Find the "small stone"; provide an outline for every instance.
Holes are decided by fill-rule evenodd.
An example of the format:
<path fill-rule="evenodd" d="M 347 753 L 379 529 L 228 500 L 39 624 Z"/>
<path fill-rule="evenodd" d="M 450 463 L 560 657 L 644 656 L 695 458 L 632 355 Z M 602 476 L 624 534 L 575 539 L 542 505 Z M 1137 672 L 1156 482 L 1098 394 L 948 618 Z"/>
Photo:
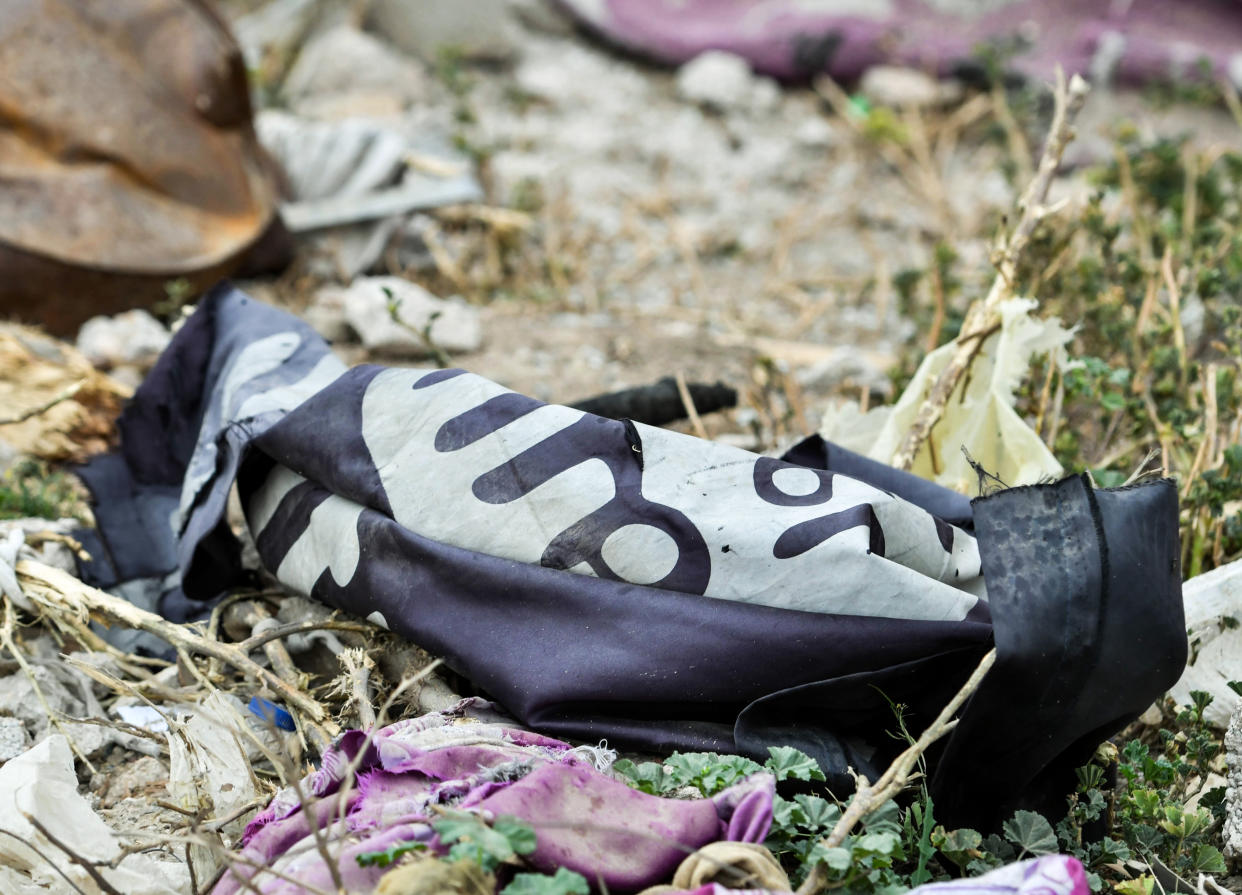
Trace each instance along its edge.
<path fill-rule="evenodd" d="M 13 717 L 0 717 L 0 764 L 16 757 L 26 750 L 31 744 L 30 736 L 24 724 L 20 719 Z"/>
<path fill-rule="evenodd" d="M 339 288 L 330 287 L 318 290 L 311 300 L 303 315 L 304 319 L 326 340 L 333 343 L 349 341 L 354 334 L 346 318 L 344 294 Z"/>
<path fill-rule="evenodd" d="M 820 149 L 829 148 L 838 142 L 838 135 L 832 125 L 822 117 L 809 117 L 800 123 L 794 131 L 794 140 L 800 146 L 811 149 Z"/>
<path fill-rule="evenodd" d="M 346 321 L 358 335 L 364 346 L 375 353 L 398 357 L 428 357 L 433 353 L 420 334 L 430 325 L 430 339 L 437 348 L 452 352 L 474 352 L 482 345 L 482 327 L 478 310 L 459 299 L 447 300 L 437 298 L 420 286 L 398 277 L 368 277 L 356 279 L 341 295 Z M 391 291 L 391 300 L 397 302 L 397 315 L 401 322 L 394 321 L 389 310 L 390 299 L 384 289 Z"/>
<path fill-rule="evenodd" d="M 1154 703 L 1138 717 L 1139 722 L 1149 727 L 1157 727 L 1161 725 L 1163 721 L 1163 712 L 1158 702 Z"/>
<path fill-rule="evenodd" d="M 755 86 L 755 78 L 746 59 L 733 53 L 712 50 L 702 53 L 681 67 L 676 74 L 676 86 L 678 93 L 683 99 L 721 111 L 745 107 L 751 103 Z"/>
<path fill-rule="evenodd" d="M 135 760 L 127 763 L 107 777 L 100 793 L 102 807 L 110 807 L 124 799 L 148 795 L 161 794 L 170 777 L 168 767 L 160 760 L 151 756 L 141 756 Z"/>
<path fill-rule="evenodd" d="M 301 51 L 284 81 L 283 92 L 289 98 L 294 109 L 307 114 L 311 111 L 301 107 L 307 103 L 321 105 L 337 97 L 339 106 L 349 106 L 355 97 L 366 96 L 369 104 L 375 105 L 377 95 L 388 97 L 391 104 L 398 107 L 431 100 L 429 77 L 417 64 L 403 57 L 377 38 L 348 26 L 337 26 L 311 39 Z"/>
<path fill-rule="evenodd" d="M 100 316 L 87 320 L 79 330 L 76 345 L 79 351 L 98 367 L 106 369 L 125 365 L 150 366 L 171 340 L 170 332 L 146 310 L 136 309 L 112 317 Z"/>
<path fill-rule="evenodd" d="M 372 0 L 367 24 L 401 49 L 431 63 L 437 62 L 446 50 L 470 59 L 509 60 L 517 54 L 517 44 L 514 25 L 504 0 L 472 0 L 468 3 L 436 3 L 425 0 Z"/>
<path fill-rule="evenodd" d="M 927 108 L 946 101 L 946 96 L 939 81 L 919 70 L 894 66 L 878 65 L 865 70 L 859 84 L 860 92 L 873 103 L 885 106 Z"/>

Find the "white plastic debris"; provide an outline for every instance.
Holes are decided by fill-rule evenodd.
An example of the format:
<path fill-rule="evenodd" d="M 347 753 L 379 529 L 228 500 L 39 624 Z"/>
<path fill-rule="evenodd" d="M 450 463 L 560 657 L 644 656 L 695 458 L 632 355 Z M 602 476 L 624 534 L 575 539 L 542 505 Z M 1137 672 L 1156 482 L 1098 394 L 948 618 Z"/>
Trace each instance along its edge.
<path fill-rule="evenodd" d="M 214 817 L 226 815 L 255 799 L 257 791 L 244 744 L 249 742 L 246 721 L 235 704 L 219 691 L 214 691 L 197 707 L 186 721 L 168 734 L 170 764 L 168 788 L 169 795 L 179 806 L 191 811 L 206 809 Z"/>
<path fill-rule="evenodd" d="M 1183 599 L 1190 645 L 1190 658 L 1181 678 L 1169 693 L 1180 704 L 1191 704 L 1190 691 L 1206 691 L 1214 697 L 1204 716 L 1207 721 L 1220 728 L 1227 726 L 1240 698 L 1227 686 L 1228 682 L 1242 680 L 1242 561 L 1236 561 L 1184 582 Z"/>
<path fill-rule="evenodd" d="M 165 716 L 159 710 L 147 705 L 117 705 L 112 709 L 116 716 L 122 721 L 133 726 L 142 728 L 151 732 L 162 733 L 168 731 L 168 724 Z"/>
<path fill-rule="evenodd" d="M 1035 483 L 1047 477 L 1060 477 L 1063 469 L 1043 442 L 1013 409 L 1014 395 L 1035 356 L 1051 353 L 1053 362 L 1068 370 L 1065 346 L 1073 335 L 1055 318 L 1043 320 L 1030 316 L 1037 303 L 1028 299 L 1013 299 L 1000 306 L 1002 325 L 998 333 L 988 338 L 969 372 L 964 394 L 959 386 L 928 442 L 916 457 L 912 472 L 965 494 L 978 494 L 978 476 L 960 450 L 964 445 L 976 462 L 1010 486 Z M 889 464 L 930 388 L 957 348 L 952 342 L 928 354 L 896 404 L 861 413 L 856 403 L 825 411 L 822 437 L 883 463 Z"/>
<path fill-rule="evenodd" d="M 340 293 L 346 320 L 366 347 L 374 352 L 396 357 L 426 357 L 433 353 L 420 334 L 430 325 L 429 334 L 435 346 L 449 352 L 473 352 L 482 345 L 482 326 L 478 310 L 459 299 L 447 300 L 438 298 L 416 284 L 398 277 L 367 277 L 357 279 Z M 394 321 L 389 310 L 390 301 L 397 301 L 397 313 L 401 323 Z"/>
<path fill-rule="evenodd" d="M 295 233 L 403 214 L 413 210 L 482 199 L 482 192 L 467 160 L 443 147 L 416 145 L 395 130 L 371 121 L 358 119 L 330 122 L 316 122 L 274 110 L 261 113 L 255 124 L 261 142 L 285 170 L 294 198 L 280 207 L 286 226 Z M 416 156 L 435 159 L 434 173 L 408 166 L 406 162 Z"/>
<path fill-rule="evenodd" d="M 24 595 L 17 580 L 15 568 L 19 552 L 24 545 L 24 533 L 21 529 L 13 528 L 0 541 L 0 591 L 20 607 L 27 610 L 33 609 L 30 602 Z"/>
<path fill-rule="evenodd" d="M 0 829 L 11 835 L 0 835 L 0 883 L 4 892 L 65 892 L 74 890 L 85 895 L 100 895 L 100 888 L 83 867 L 66 854 L 62 846 L 72 849 L 72 856 L 91 862 L 113 890 L 133 895 L 175 895 L 188 889 L 189 881 L 184 865 L 159 862 L 144 854 L 130 854 L 121 859 L 121 847 L 115 835 L 78 792 L 78 784 L 68 743 L 63 736 L 54 735 L 0 767 Z M 27 817 L 36 818 L 52 838 L 39 831 Z"/>

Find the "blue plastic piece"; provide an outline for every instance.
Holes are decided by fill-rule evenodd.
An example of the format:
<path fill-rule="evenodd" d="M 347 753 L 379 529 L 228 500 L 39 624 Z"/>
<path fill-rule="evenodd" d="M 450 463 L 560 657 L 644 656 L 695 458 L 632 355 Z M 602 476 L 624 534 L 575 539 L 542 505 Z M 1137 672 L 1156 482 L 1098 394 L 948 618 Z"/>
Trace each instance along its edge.
<path fill-rule="evenodd" d="M 295 726 L 293 717 L 287 710 L 276 704 L 256 696 L 250 700 L 248 707 L 250 711 L 267 722 L 274 724 L 277 728 L 288 731 L 295 731 Z"/>

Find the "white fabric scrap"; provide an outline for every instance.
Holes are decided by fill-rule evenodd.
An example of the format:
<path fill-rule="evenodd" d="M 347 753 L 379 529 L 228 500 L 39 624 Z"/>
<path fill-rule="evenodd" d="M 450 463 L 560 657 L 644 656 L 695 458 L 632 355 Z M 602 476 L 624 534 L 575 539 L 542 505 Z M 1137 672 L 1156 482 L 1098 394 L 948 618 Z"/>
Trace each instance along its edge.
<path fill-rule="evenodd" d="M 83 868 L 72 861 L 26 818 L 35 817 L 58 840 L 73 849 L 75 855 L 95 863 L 101 876 L 116 890 L 132 895 L 176 895 L 188 887 L 188 876 L 183 865 L 159 862 L 144 854 L 128 854 L 114 869 L 97 862 L 110 862 L 120 857 L 121 847 L 113 833 L 80 794 L 68 742 L 63 736 L 54 734 L 0 768 L 0 890 L 25 895 L 29 893 L 80 893 L 99 895 L 100 889 Z"/>
<path fill-rule="evenodd" d="M 1181 678 L 1169 693 L 1178 704 L 1191 704 L 1190 691 L 1206 691 L 1214 698 L 1205 711 L 1205 720 L 1219 728 L 1226 728 L 1239 698 L 1228 686 L 1228 682 L 1242 680 L 1242 559 L 1185 581 L 1183 588 L 1185 619 L 1190 641 L 1190 658 Z"/>
<path fill-rule="evenodd" d="M 978 477 L 960 450 L 964 445 L 976 462 L 1010 486 L 1029 484 L 1064 474 L 1061 466 L 1036 433 L 1013 410 L 1015 390 L 1020 386 L 1034 357 L 1048 353 L 1063 372 L 1071 368 L 1065 347 L 1074 334 L 1055 317 L 1043 320 L 1030 316 L 1037 303 L 1029 299 L 1013 299 L 1000 305 L 1001 329 L 986 339 L 969 372 L 964 394 L 959 384 L 929 440 L 937 461 L 936 473 L 927 444 L 921 449 L 911 472 L 971 496 L 978 492 Z M 889 465 L 927 394 L 957 348 L 956 343 L 949 343 L 928 354 L 896 404 L 861 413 L 853 402 L 826 412 L 821 434 L 825 439 Z"/>

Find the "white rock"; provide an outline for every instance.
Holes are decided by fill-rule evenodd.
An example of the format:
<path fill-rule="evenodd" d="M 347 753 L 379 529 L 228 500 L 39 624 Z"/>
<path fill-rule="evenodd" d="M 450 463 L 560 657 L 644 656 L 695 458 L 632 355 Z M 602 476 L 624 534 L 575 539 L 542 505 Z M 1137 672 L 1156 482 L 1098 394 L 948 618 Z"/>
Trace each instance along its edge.
<path fill-rule="evenodd" d="M 803 147 L 815 149 L 829 148 L 838 142 L 838 134 L 831 124 L 823 117 L 807 117 L 798 125 L 794 132 L 794 139 L 797 144 Z"/>
<path fill-rule="evenodd" d="M 1225 735 L 1224 744 L 1228 769 L 1228 779 L 1226 791 L 1226 815 L 1222 832 L 1224 854 L 1231 858 L 1242 858 L 1242 704 L 1234 712 Z"/>
<path fill-rule="evenodd" d="M 339 26 L 317 35 L 305 45 L 284 81 L 283 90 L 297 110 L 308 101 L 320 103 L 328 96 L 371 96 L 377 91 L 390 95 L 398 105 L 430 101 L 431 91 L 428 74 L 415 63 L 403 57 L 377 38 L 347 26 Z"/>
<path fill-rule="evenodd" d="M 676 74 L 676 87 L 679 94 L 685 100 L 720 110 L 727 110 L 745 107 L 751 104 L 755 89 L 756 80 L 746 59 L 733 53 L 713 50 L 702 53 L 682 66 Z"/>
<path fill-rule="evenodd" d="M 171 340 L 170 332 L 146 310 L 136 309 L 112 317 L 100 316 L 86 321 L 79 330 L 76 346 L 95 366 L 106 368 L 128 364 L 150 365 Z"/>
<path fill-rule="evenodd" d="M 1236 561 L 1188 580 L 1182 585 L 1185 619 L 1191 646 L 1190 659 L 1180 679 L 1169 692 L 1176 702 L 1183 705 L 1191 704 L 1190 691 L 1205 691 L 1212 694 L 1213 700 L 1204 713 L 1205 720 L 1221 728 L 1228 724 L 1239 697 L 1227 686 L 1229 681 L 1242 680 L 1242 627 L 1237 626 L 1242 619 L 1242 561 Z"/>
<path fill-rule="evenodd" d="M 878 65 L 865 70 L 859 84 L 860 92 L 872 102 L 880 105 L 900 107 L 907 106 L 923 108 L 945 101 L 940 82 L 920 70 L 894 66 Z"/>
<path fill-rule="evenodd" d="M 354 333 L 346 319 L 344 291 L 336 287 L 327 287 L 317 291 L 303 314 L 304 319 L 322 336 L 330 342 L 348 342 Z"/>
<path fill-rule="evenodd" d="M 372 0 L 367 24 L 403 50 L 419 56 L 429 62 L 436 62 L 439 54 L 450 49 L 469 58 L 508 60 L 516 54 L 517 46 L 514 25 L 504 0 L 469 0 L 465 2 L 447 3 L 424 0 Z"/>
<path fill-rule="evenodd" d="M 459 299 L 445 300 L 436 297 L 420 286 L 398 277 L 368 277 L 355 280 L 341 295 L 346 320 L 367 348 L 377 353 L 403 357 L 427 357 L 432 353 L 420 335 L 430 322 L 430 338 L 437 347 L 452 352 L 473 352 L 482 345 L 482 328 L 478 310 Z M 392 300 L 398 302 L 397 314 L 404 326 L 393 320 L 388 308 L 390 300 L 384 289 L 391 291 Z M 439 315 L 432 321 L 432 314 Z"/>
<path fill-rule="evenodd" d="M 0 764 L 18 756 L 29 747 L 31 740 L 23 722 L 19 719 L 14 717 L 0 717 Z"/>

